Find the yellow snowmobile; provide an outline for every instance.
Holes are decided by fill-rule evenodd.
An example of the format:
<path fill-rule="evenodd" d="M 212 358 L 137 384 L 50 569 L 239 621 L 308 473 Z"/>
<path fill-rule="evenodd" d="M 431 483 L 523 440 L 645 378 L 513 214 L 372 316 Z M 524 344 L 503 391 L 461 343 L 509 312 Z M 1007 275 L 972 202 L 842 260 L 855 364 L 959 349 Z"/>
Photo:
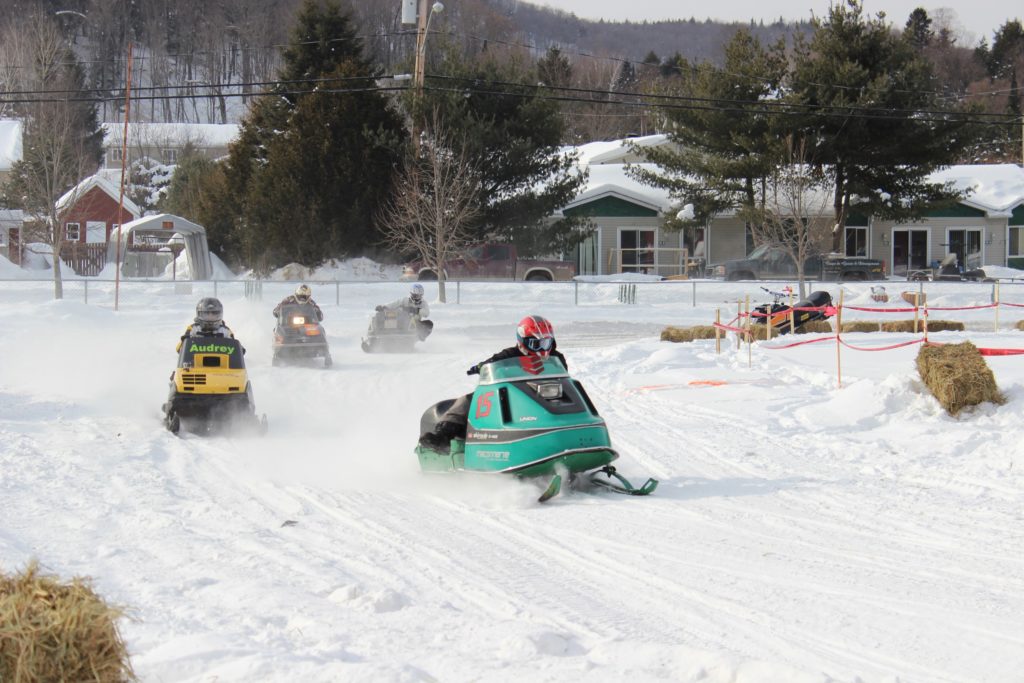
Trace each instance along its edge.
<path fill-rule="evenodd" d="M 260 434 L 266 433 L 267 423 L 265 414 L 257 418 L 251 384 L 248 379 L 244 361 L 244 349 L 239 341 L 231 337 L 199 335 L 184 338 L 180 346 L 177 367 L 172 375 L 169 398 L 163 406 L 165 427 L 173 433 L 178 433 L 183 425 L 189 431 L 204 434 L 225 430 L 253 430 Z"/>

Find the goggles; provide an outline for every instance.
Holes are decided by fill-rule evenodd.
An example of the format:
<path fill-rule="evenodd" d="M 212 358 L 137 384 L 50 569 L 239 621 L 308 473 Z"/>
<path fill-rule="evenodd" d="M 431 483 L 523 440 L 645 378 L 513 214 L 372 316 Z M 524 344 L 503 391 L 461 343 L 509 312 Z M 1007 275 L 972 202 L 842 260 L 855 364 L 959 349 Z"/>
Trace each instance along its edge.
<path fill-rule="evenodd" d="M 554 343 L 554 339 L 550 337 L 540 338 L 531 336 L 523 339 L 523 345 L 529 350 L 535 352 L 546 351 L 550 351 Z"/>

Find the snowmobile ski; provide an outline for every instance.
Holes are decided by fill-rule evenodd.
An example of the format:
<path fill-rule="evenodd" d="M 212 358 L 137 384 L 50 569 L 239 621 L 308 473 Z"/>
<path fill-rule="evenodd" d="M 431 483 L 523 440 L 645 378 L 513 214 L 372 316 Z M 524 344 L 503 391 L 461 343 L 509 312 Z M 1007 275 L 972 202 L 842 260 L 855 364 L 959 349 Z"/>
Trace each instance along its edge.
<path fill-rule="evenodd" d="M 538 502 L 544 503 L 557 495 L 560 491 L 562 480 L 562 476 L 559 474 L 555 474 L 544 492 L 538 499 Z"/>
<path fill-rule="evenodd" d="M 608 465 L 590 474 L 589 483 L 617 493 L 638 496 L 648 495 L 656 489 L 659 482 L 651 477 L 639 488 L 635 487 L 626 479 L 616 471 L 615 467 Z M 608 478 L 598 478 L 602 473 Z"/>

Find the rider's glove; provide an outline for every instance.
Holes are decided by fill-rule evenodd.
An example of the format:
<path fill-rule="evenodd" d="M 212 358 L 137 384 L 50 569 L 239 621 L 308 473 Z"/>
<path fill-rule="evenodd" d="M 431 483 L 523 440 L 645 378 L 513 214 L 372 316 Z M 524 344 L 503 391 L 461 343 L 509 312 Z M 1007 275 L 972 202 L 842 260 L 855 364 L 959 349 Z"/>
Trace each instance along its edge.
<path fill-rule="evenodd" d="M 478 363 L 467 370 L 466 374 L 469 375 L 479 374 L 480 367 Z"/>

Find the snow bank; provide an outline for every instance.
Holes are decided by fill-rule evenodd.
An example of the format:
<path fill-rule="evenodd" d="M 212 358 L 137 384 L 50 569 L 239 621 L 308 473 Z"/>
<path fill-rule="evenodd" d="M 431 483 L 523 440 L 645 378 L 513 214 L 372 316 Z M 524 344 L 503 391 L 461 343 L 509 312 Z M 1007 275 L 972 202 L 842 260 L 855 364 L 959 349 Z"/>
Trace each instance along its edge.
<path fill-rule="evenodd" d="M 320 266 L 312 268 L 295 263 L 289 264 L 274 271 L 267 279 L 281 281 L 332 281 L 349 282 L 398 281 L 403 272 L 403 265 L 387 265 L 378 263 L 368 258 L 360 257 L 343 261 L 331 260 Z"/>

